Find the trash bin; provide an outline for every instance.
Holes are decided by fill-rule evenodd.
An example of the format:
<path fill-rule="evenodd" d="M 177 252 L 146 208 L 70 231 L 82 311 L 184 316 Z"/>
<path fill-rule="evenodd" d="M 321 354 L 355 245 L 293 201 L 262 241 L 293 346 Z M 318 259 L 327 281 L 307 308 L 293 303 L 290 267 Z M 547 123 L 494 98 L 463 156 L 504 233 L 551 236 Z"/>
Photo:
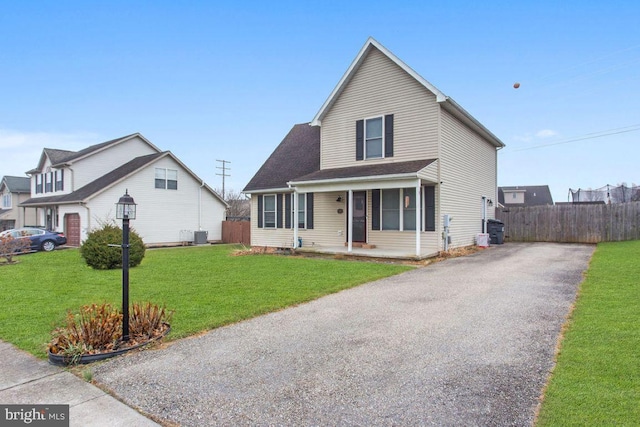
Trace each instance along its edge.
<path fill-rule="evenodd" d="M 504 244 L 504 224 L 501 220 L 489 219 L 487 222 L 487 231 L 490 237 L 490 244 Z"/>

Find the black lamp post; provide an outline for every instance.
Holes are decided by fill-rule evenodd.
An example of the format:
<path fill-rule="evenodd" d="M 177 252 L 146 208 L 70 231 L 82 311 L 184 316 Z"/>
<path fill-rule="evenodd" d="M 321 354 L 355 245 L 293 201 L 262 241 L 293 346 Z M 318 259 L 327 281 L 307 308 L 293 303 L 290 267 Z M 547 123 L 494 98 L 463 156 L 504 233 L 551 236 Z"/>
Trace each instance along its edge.
<path fill-rule="evenodd" d="M 123 220 L 122 255 L 122 273 L 123 295 L 122 305 L 123 315 L 123 341 L 129 341 L 129 247 L 129 221 L 136 218 L 136 204 L 133 199 L 128 193 L 128 189 L 116 205 L 116 218 Z"/>

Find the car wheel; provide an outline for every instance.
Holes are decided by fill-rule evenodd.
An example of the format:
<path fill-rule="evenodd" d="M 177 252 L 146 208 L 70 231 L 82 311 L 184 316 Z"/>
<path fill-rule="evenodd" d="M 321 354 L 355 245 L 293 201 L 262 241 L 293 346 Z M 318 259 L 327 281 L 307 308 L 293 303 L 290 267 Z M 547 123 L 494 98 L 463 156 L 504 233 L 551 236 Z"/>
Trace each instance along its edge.
<path fill-rule="evenodd" d="M 54 242 L 50 240 L 47 240 L 42 243 L 42 250 L 49 252 L 54 250 L 56 245 L 55 244 Z"/>

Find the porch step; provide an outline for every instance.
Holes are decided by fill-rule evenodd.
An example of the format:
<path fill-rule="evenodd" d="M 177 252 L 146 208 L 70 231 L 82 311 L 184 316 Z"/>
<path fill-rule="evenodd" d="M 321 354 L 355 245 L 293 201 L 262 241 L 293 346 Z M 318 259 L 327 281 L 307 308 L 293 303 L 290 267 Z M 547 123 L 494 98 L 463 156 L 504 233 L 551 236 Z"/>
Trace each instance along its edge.
<path fill-rule="evenodd" d="M 376 245 L 366 243 L 358 242 L 352 242 L 352 247 L 357 248 L 369 249 L 373 249 L 376 248 Z M 348 242 L 345 242 L 345 246 L 348 246 Z"/>

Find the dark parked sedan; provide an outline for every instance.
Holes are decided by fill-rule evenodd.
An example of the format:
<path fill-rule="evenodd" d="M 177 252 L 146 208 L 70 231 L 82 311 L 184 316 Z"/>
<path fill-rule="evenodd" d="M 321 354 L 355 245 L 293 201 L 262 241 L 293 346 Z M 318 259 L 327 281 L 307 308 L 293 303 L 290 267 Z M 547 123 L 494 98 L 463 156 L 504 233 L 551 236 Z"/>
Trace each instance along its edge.
<path fill-rule="evenodd" d="M 15 238 L 30 238 L 30 249 L 33 251 L 38 251 L 42 250 L 47 252 L 52 251 L 58 246 L 66 244 L 67 240 L 63 233 L 50 231 L 38 228 L 22 228 L 18 229 L 14 229 L 3 231 L 0 235 L 4 235 L 8 234 Z"/>

